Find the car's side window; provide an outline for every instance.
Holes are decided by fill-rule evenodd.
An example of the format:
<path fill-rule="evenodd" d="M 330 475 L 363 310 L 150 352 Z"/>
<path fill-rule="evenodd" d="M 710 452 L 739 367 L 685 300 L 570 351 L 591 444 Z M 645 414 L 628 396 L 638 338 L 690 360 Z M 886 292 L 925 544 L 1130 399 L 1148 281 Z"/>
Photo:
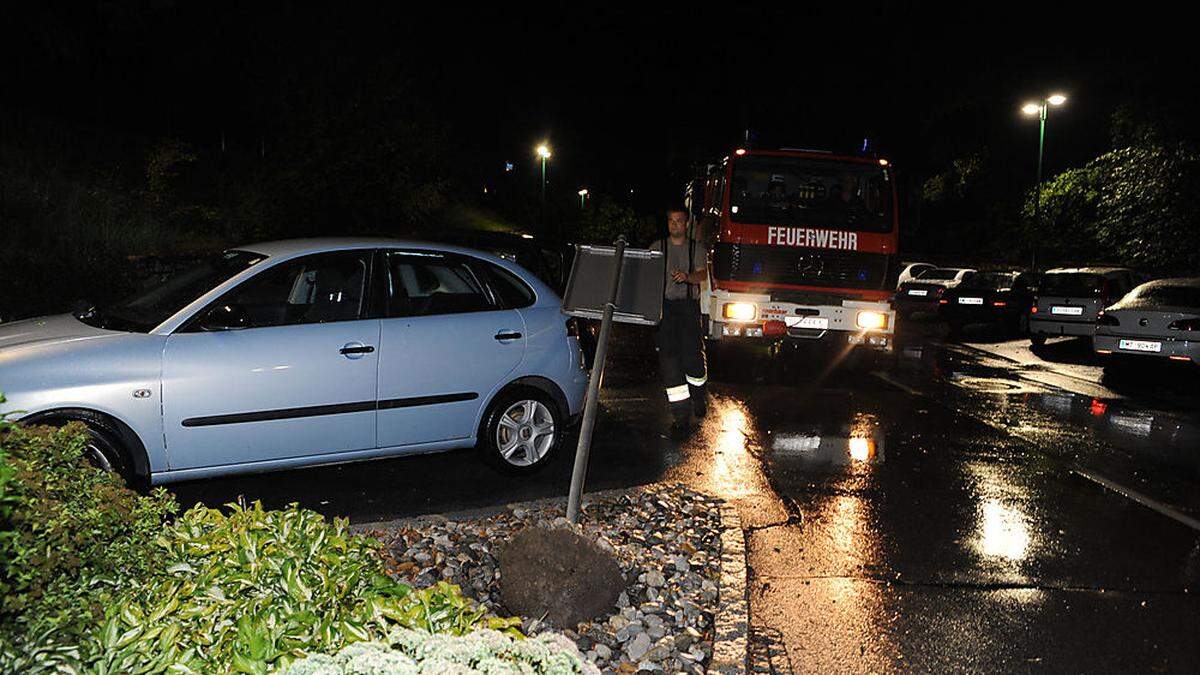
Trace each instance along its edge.
<path fill-rule="evenodd" d="M 524 282 L 507 270 L 490 263 L 479 263 L 479 267 L 484 270 L 488 277 L 488 283 L 503 306 L 512 309 L 527 307 L 533 304 L 535 297 L 533 290 Z"/>
<path fill-rule="evenodd" d="M 283 263 L 265 271 L 245 282 L 221 300 L 222 304 L 237 306 L 246 312 L 246 327 L 267 327 L 354 320 L 363 317 L 366 283 L 371 251 L 351 251 L 311 255 Z"/>
<path fill-rule="evenodd" d="M 421 316 L 486 311 L 496 308 L 480 280 L 465 259 L 460 256 L 433 252 L 392 252 L 386 254 L 388 277 L 388 317 Z"/>

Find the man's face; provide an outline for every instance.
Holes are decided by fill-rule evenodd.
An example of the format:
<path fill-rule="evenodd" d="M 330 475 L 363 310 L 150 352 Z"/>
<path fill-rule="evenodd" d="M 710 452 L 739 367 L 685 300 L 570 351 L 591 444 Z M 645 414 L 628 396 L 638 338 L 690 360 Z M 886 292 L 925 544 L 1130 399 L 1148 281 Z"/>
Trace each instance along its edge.
<path fill-rule="evenodd" d="M 687 225 L 687 216 L 685 212 L 673 211 L 668 214 L 668 228 L 669 234 L 673 237 L 680 237 L 685 236 Z"/>

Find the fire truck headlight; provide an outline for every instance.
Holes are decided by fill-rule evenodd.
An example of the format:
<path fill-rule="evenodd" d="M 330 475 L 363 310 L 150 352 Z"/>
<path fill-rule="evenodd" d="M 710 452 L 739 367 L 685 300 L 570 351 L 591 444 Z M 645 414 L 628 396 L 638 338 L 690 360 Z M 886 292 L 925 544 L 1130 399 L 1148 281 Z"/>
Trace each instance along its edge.
<path fill-rule="evenodd" d="M 856 318 L 856 323 L 859 328 L 867 330 L 877 330 L 886 329 L 888 322 L 888 316 L 884 313 L 873 311 L 858 311 Z"/>
<path fill-rule="evenodd" d="M 752 321 L 755 317 L 756 312 L 755 305 L 751 303 L 739 302 L 724 304 L 723 313 L 724 318 L 736 321 Z"/>

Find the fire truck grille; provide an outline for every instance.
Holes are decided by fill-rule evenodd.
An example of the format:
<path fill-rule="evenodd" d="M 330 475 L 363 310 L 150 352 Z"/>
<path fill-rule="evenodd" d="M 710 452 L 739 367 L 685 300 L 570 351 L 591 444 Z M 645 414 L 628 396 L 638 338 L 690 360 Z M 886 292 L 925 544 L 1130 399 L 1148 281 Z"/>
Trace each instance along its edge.
<path fill-rule="evenodd" d="M 885 254 L 747 244 L 717 243 L 713 252 L 713 276 L 721 280 L 864 289 L 887 289 L 888 258 Z"/>

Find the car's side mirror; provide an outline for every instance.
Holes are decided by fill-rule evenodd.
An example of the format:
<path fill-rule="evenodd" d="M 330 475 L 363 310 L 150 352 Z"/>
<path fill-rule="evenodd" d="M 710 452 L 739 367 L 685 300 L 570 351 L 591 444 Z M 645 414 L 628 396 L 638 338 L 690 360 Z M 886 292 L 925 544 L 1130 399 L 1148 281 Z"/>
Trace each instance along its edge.
<path fill-rule="evenodd" d="M 209 309 L 199 323 L 199 327 L 205 331 L 214 331 L 235 330 L 250 327 L 249 316 L 244 307 L 234 304 L 221 304 Z"/>

